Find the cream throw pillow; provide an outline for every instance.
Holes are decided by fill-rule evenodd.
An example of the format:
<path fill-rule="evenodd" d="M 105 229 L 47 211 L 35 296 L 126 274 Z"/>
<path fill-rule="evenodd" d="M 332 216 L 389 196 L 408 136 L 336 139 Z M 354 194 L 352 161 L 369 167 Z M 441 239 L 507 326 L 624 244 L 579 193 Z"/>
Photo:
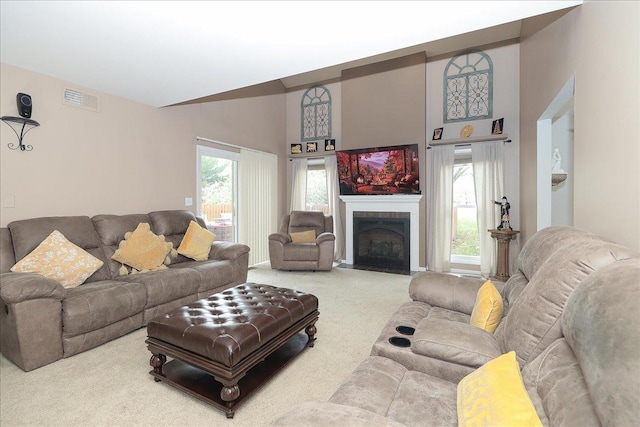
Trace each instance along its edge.
<path fill-rule="evenodd" d="M 488 331 L 492 333 L 495 331 L 501 320 L 503 312 L 503 303 L 501 295 L 491 281 L 487 280 L 478 291 L 471 317 L 470 324 Z"/>
<path fill-rule="evenodd" d="M 57 281 L 65 288 L 74 288 L 81 284 L 102 266 L 103 262 L 76 245 L 67 240 L 64 235 L 57 230 L 55 230 L 29 254 L 13 266 L 10 270 L 14 272 L 28 272 L 42 275 Z"/>
<path fill-rule="evenodd" d="M 531 400 L 524 386 L 518 363 L 515 357 L 515 352 L 511 351 L 492 360 L 468 375 L 459 382 L 457 388 L 457 407 L 458 423 L 460 427 L 485 425 L 490 426 L 517 426 L 521 427 L 542 425 Z"/>
<path fill-rule="evenodd" d="M 309 231 L 299 232 L 295 232 L 290 234 L 293 243 L 315 243 L 316 239 L 316 237 L 315 230 L 307 230 Z"/>
<path fill-rule="evenodd" d="M 123 264 L 125 264 L 139 271 L 150 270 L 154 270 L 166 268 L 163 264 L 168 255 L 173 247 L 172 242 L 166 242 L 164 236 L 159 236 L 150 231 L 150 226 L 146 223 L 140 223 L 134 231 L 125 234 L 125 239 L 119 243 L 119 247 L 115 252 L 112 259 Z M 121 269 L 121 274 L 125 272 Z"/>
<path fill-rule="evenodd" d="M 196 221 L 191 221 L 177 251 L 180 254 L 186 257 L 199 261 L 207 260 L 211 249 L 211 245 L 215 239 L 215 234 L 202 227 Z"/>

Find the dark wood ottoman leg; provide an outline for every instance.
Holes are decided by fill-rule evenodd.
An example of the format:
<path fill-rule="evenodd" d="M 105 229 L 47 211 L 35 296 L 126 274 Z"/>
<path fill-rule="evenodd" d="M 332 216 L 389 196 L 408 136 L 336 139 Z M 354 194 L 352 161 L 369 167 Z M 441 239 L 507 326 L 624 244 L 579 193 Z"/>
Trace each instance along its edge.
<path fill-rule="evenodd" d="M 154 353 L 151 357 L 149 362 L 153 369 L 154 373 L 164 377 L 165 376 L 163 372 L 163 366 L 166 362 L 166 355 L 158 353 Z M 154 381 L 158 382 L 162 381 L 158 378 L 154 376 Z"/>
<path fill-rule="evenodd" d="M 231 411 L 231 408 L 235 405 L 235 401 L 240 395 L 240 390 L 238 384 L 232 385 L 224 385 L 220 392 L 220 396 L 229 410 L 226 411 L 226 416 L 229 420 L 234 417 L 235 411 Z"/>
<path fill-rule="evenodd" d="M 317 330 L 315 326 L 315 321 L 314 323 L 310 325 L 305 328 L 305 331 L 308 336 L 308 342 L 307 346 L 310 347 L 314 347 L 314 343 L 316 339 L 315 336 Z"/>

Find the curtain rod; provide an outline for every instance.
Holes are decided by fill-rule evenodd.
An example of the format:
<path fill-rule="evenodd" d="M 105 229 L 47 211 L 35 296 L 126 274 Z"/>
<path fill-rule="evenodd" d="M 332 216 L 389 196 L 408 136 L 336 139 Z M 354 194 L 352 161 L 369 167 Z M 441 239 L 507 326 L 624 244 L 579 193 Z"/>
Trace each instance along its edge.
<path fill-rule="evenodd" d="M 507 134 L 495 134 L 497 135 L 492 135 L 473 137 L 442 140 L 433 140 L 427 143 L 426 148 L 429 149 L 434 146 L 445 145 L 458 145 L 462 146 L 477 142 L 486 142 L 491 141 L 502 140 L 506 143 L 510 143 L 513 142 L 509 139 Z"/>
<path fill-rule="evenodd" d="M 195 141 L 202 141 L 230 147 L 243 150 L 246 150 L 259 153 L 268 154 L 273 154 L 273 153 L 245 147 L 233 144 L 201 137 L 197 136 Z"/>
<path fill-rule="evenodd" d="M 315 159 L 319 159 L 332 156 L 332 155 L 335 156 L 335 151 L 331 152 L 326 152 L 325 154 L 319 153 L 311 153 L 301 154 L 289 155 L 287 160 L 291 161 L 298 158 Z"/>

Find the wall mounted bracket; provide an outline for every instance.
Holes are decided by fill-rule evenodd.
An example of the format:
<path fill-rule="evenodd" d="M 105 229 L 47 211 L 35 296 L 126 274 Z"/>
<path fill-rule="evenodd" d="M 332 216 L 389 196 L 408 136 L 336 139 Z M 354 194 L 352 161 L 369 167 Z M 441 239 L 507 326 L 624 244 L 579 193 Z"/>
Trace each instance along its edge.
<path fill-rule="evenodd" d="M 34 148 L 30 145 L 23 144 L 23 138 L 27 132 L 36 127 L 41 126 L 38 122 L 34 120 L 21 117 L 6 116 L 2 116 L 0 119 L 1 120 L 9 125 L 14 132 L 18 138 L 18 144 L 10 143 L 8 145 L 9 148 L 14 150 L 19 149 L 22 151 L 30 151 Z M 22 126 L 13 127 L 12 123 L 14 123 Z M 19 133 L 18 128 L 21 128 Z"/>

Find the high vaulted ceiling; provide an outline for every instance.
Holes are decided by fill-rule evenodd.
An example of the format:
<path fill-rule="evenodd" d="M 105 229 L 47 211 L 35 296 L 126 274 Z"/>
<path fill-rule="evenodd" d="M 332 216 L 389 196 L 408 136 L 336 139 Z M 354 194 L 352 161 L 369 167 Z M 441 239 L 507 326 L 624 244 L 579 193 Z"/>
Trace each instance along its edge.
<path fill-rule="evenodd" d="M 579 4 L 583 1 L 399 1 L 232 1 L 2 1 L 0 5 L 0 61 L 96 90 L 158 107 L 193 101 L 276 80 L 286 88 L 294 87 L 338 77 L 342 69 L 399 57 L 422 50 L 431 56 L 459 49 L 521 37 L 523 20 L 534 20 L 541 15 L 548 17 Z"/>

